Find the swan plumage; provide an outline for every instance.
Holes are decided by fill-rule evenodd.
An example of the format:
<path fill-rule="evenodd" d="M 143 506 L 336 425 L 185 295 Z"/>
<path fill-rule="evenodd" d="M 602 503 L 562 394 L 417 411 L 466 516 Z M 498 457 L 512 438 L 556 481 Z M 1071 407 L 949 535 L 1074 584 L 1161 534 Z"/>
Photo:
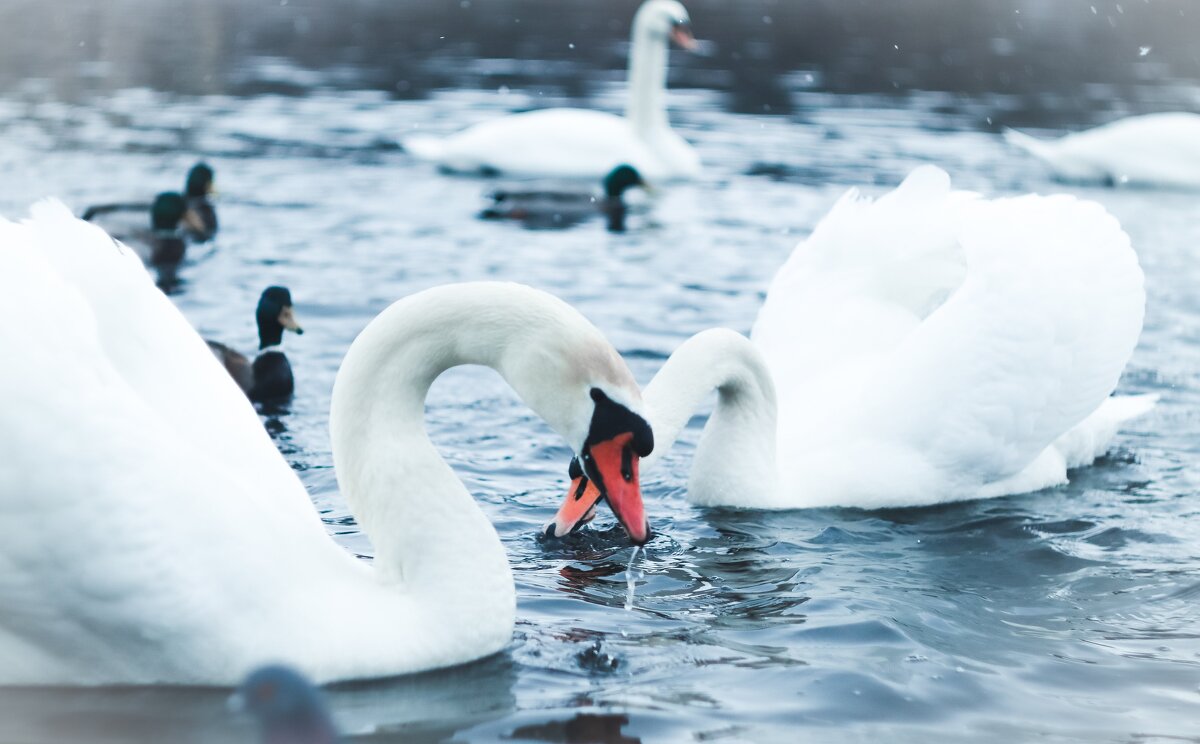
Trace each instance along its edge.
<path fill-rule="evenodd" d="M 1005 130 L 1006 141 L 1044 161 L 1058 177 L 1071 181 L 1100 182 L 1118 185 L 1200 188 L 1200 114 L 1184 112 L 1169 112 L 1124 118 L 1086 131 L 1069 134 L 1054 140 L 1039 139 L 1015 130 Z"/>
<path fill-rule="evenodd" d="M 692 146 L 670 128 L 664 103 L 668 40 L 691 43 L 687 10 L 676 0 L 645 0 L 633 22 L 629 71 L 629 101 L 625 116 L 578 108 L 553 108 L 513 114 L 482 122 L 447 137 L 412 135 L 404 138 L 403 147 L 415 156 L 455 172 L 598 179 L 619 164 L 629 163 L 650 180 L 692 179 L 700 173 L 700 160 Z"/>
<path fill-rule="evenodd" d="M 330 539 L 303 486 L 275 448 L 248 401 L 177 309 L 152 284 L 134 253 L 53 201 L 37 203 L 24 223 L 0 221 L 0 313 L 11 320 L 1 330 L 6 347 L 23 349 L 0 366 L 0 389 L 9 391 L 0 407 L 0 505 L 9 525 L 0 549 L 0 684 L 233 684 L 264 662 L 285 660 L 318 682 L 394 675 L 461 663 L 496 652 L 511 640 L 516 598 L 506 555 L 493 527 L 423 433 L 423 395 L 440 371 L 460 363 L 490 363 L 558 431 L 583 451 L 589 450 L 601 396 L 606 397 L 606 431 L 641 426 L 639 392 L 623 362 L 595 327 L 558 299 L 518 284 L 482 283 L 439 287 L 399 300 L 378 316 L 352 345 L 335 384 L 331 429 L 339 485 L 377 552 L 372 566 L 357 559 Z M 612 485 L 641 504 L 635 482 Z"/>
<path fill-rule="evenodd" d="M 1148 411 L 1154 396 L 1110 397 L 1141 333 L 1145 299 L 1142 273 L 1126 233 L 1100 205 L 1065 195 L 991 199 L 952 190 L 946 172 L 923 165 L 893 191 L 874 201 L 852 190 L 840 199 L 774 276 L 749 340 L 730 330 L 714 329 L 685 340 L 646 388 L 642 397 L 659 446 L 642 468 L 654 467 L 711 389 L 718 389 L 718 404 L 702 435 L 689 476 L 688 499 L 697 504 L 771 509 L 829 506 L 870 508 L 914 506 L 1032 491 L 1066 482 L 1068 469 L 1088 464 L 1106 451 L 1119 423 Z M 575 526 L 569 517 L 557 519 L 558 535 Z"/>

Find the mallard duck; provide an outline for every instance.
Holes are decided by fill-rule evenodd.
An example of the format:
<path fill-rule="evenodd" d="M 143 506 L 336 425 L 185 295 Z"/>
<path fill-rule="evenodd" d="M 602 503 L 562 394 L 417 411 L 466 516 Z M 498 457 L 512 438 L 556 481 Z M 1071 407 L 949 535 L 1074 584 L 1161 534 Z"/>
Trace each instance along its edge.
<path fill-rule="evenodd" d="M 190 238 L 198 242 L 206 242 L 215 236 L 218 226 L 215 208 L 208 198 L 215 193 L 214 170 L 205 163 L 199 162 L 190 169 L 187 176 L 184 195 L 187 207 L 183 220 L 183 226 Z"/>
<path fill-rule="evenodd" d="M 506 219 L 519 220 L 529 229 L 554 229 L 570 227 L 599 215 L 606 216 L 609 231 L 619 232 L 625 230 L 625 219 L 628 209 L 623 197 L 627 189 L 647 186 L 638 170 L 625 163 L 614 168 L 601 180 L 602 192 L 567 187 L 519 190 L 497 189 L 490 193 L 491 204 L 480 213 L 482 219 Z"/>
<path fill-rule="evenodd" d="M 139 227 L 112 221 L 111 216 L 134 213 L 150 213 L 153 230 L 180 230 L 182 236 L 195 242 L 205 242 L 213 238 L 217 230 L 217 217 L 209 196 L 214 193 L 214 170 L 205 163 L 201 162 L 194 165 L 187 174 L 183 195 L 176 192 L 161 192 L 152 203 L 138 202 L 95 205 L 88 208 L 82 214 L 82 220 L 99 223 L 113 237 L 124 240 L 139 232 Z M 173 202 L 170 206 L 163 205 L 162 210 L 156 214 L 156 208 L 163 197 L 172 196 L 180 199 L 180 207 L 177 211 Z M 175 215 L 174 222 L 168 225 L 165 218 L 169 215 Z"/>
<path fill-rule="evenodd" d="M 253 402 L 290 397 L 294 390 L 294 380 L 290 362 L 279 348 L 285 328 L 302 335 L 303 330 L 296 320 L 289 288 L 272 285 L 263 291 L 256 309 L 256 320 L 260 343 L 258 356 L 252 361 L 246 356 L 221 343 L 207 340 L 209 347 L 238 385 Z"/>

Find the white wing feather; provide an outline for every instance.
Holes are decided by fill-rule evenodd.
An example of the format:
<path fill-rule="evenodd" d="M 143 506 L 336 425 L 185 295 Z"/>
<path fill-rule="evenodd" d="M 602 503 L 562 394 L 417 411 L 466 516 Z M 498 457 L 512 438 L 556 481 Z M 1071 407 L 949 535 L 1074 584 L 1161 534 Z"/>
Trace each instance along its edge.
<path fill-rule="evenodd" d="M 914 505 L 1035 489 L 1065 480 L 1065 469 L 1082 458 L 1080 446 L 1072 457 L 1051 446 L 1101 407 L 1114 388 L 1140 334 L 1145 301 L 1142 274 L 1127 236 L 1101 206 L 1065 196 L 984 200 L 950 191 L 948 176 L 928 166 L 915 172 L 894 192 L 874 203 L 845 197 L 794 254 L 773 282 L 752 336 L 768 360 L 780 392 L 780 459 L 787 505 Z"/>

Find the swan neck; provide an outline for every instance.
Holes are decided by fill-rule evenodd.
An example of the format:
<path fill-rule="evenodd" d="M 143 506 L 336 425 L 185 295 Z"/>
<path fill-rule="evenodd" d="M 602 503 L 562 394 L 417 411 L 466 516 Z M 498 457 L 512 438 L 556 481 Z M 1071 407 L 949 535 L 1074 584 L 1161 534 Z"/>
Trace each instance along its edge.
<path fill-rule="evenodd" d="M 628 78 L 629 94 L 626 116 L 636 134 L 643 137 L 656 130 L 669 128 L 665 99 L 668 59 L 668 38 L 653 31 L 642 14 L 635 17 L 632 31 Z"/>
<path fill-rule="evenodd" d="M 427 593 L 464 595 L 513 591 L 508 561 L 495 530 L 467 490 L 429 440 L 424 425 L 425 398 L 431 385 L 442 372 L 465 363 L 484 365 L 503 372 L 505 351 L 520 334 L 516 325 L 502 322 L 505 315 L 483 305 L 489 301 L 472 302 L 469 293 L 439 294 L 426 292 L 395 303 L 373 320 L 352 345 L 335 380 L 330 423 L 334 459 L 339 486 L 359 524 L 371 540 L 380 577 Z"/>
<path fill-rule="evenodd" d="M 773 379 L 759 352 L 746 337 L 726 329 L 710 329 L 687 340 L 674 352 L 643 393 L 655 436 L 655 450 L 645 463 L 648 467 L 669 450 L 703 401 L 716 389 L 718 396 L 716 407 L 707 422 L 695 457 L 689 487 L 689 499 L 701 503 L 731 502 L 725 491 L 732 489 L 742 497 L 758 501 L 772 497 L 776 490 L 776 431 L 777 405 Z"/>

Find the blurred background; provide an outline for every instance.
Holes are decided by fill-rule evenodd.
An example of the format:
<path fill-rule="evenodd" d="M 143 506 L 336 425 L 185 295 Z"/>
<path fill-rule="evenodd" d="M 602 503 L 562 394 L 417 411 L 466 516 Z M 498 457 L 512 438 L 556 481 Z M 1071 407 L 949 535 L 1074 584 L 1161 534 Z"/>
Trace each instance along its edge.
<path fill-rule="evenodd" d="M 597 85 L 624 70 L 634 0 L 340 0 L 212 0 L 204 3 L 173 0 L 6 0 L 0 4 L 0 91 L 50 95 L 67 101 L 131 86 L 185 94 L 298 94 L 315 86 L 377 90 L 399 99 L 419 99 L 440 88 L 496 89 L 535 86 L 544 94 L 586 100 Z M 729 112 L 784 115 L 792 113 L 808 92 L 903 94 L 915 89 L 994 96 L 1007 124 L 1078 119 L 1107 111 L 1144 111 L 1200 104 L 1199 6 L 1189 0 L 897 0 L 692 0 L 689 4 L 697 37 L 712 41 L 710 56 L 684 56 L 672 65 L 671 80 L 676 87 L 719 90 Z"/>

